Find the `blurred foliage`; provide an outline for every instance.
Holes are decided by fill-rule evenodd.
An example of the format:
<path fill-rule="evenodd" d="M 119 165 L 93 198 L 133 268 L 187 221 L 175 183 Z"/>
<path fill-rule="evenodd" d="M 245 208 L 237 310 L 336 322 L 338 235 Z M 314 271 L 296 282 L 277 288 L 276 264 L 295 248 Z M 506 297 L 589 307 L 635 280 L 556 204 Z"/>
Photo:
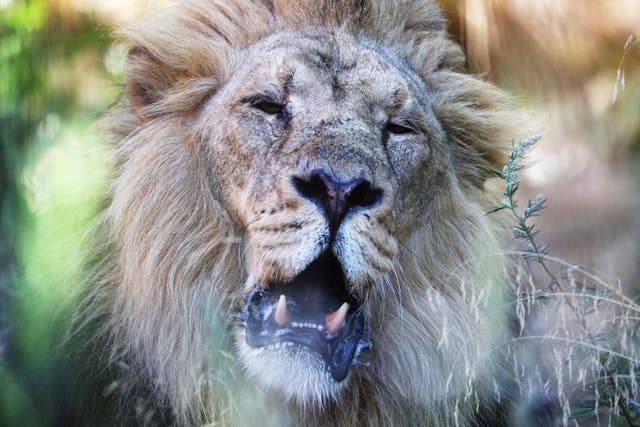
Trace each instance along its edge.
<path fill-rule="evenodd" d="M 92 124 L 114 99 L 118 89 L 108 78 L 101 61 L 109 46 L 107 29 L 86 16 L 55 8 L 53 3 L 41 0 L 2 0 L 0 4 L 0 317 L 0 359 L 0 425 L 71 425 L 80 423 L 67 375 L 70 371 L 57 347 L 64 333 L 64 320 L 77 293 L 76 286 L 80 262 L 79 243 L 88 223 L 95 213 L 108 169 L 106 147 L 95 140 Z"/>
<path fill-rule="evenodd" d="M 591 0 L 577 2 L 573 0 L 544 0 L 530 1 L 508 0 L 440 0 L 450 25 L 450 29 L 468 54 L 470 67 L 501 86 L 525 98 L 528 107 L 554 115 L 547 120 L 559 123 L 544 127 L 559 128 L 595 150 L 599 156 L 617 161 L 625 160 L 631 150 L 640 156 L 640 103 L 636 102 L 640 94 L 640 45 L 626 46 L 626 41 L 635 35 L 636 41 L 640 34 L 639 20 L 640 4 L 637 0 Z M 612 102 L 616 76 L 621 70 L 626 76 L 626 87 L 619 92 L 616 102 Z M 556 137 L 545 132 L 545 140 Z"/>

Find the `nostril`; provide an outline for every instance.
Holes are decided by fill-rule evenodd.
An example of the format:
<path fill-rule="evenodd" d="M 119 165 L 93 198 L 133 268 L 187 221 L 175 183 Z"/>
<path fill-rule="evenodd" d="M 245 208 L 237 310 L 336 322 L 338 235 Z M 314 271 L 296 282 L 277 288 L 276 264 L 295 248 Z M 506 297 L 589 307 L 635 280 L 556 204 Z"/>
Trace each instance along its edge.
<path fill-rule="evenodd" d="M 364 179 L 360 179 L 353 182 L 349 191 L 345 194 L 347 206 L 352 207 L 371 207 L 378 203 L 382 198 L 383 191 L 381 189 L 373 188 L 370 182 Z"/>
<path fill-rule="evenodd" d="M 320 201 L 326 197 L 330 190 L 326 183 L 318 174 L 314 174 L 307 180 L 294 176 L 293 181 L 295 187 L 302 196 L 308 199 Z"/>
<path fill-rule="evenodd" d="M 347 182 L 341 182 L 321 170 L 315 170 L 307 179 L 295 176 L 291 180 L 300 195 L 320 206 L 329 220 L 332 231 L 334 233 L 349 211 L 356 207 L 365 208 L 372 207 L 382 200 L 383 190 L 373 187 L 371 182 L 363 178 L 357 178 Z"/>

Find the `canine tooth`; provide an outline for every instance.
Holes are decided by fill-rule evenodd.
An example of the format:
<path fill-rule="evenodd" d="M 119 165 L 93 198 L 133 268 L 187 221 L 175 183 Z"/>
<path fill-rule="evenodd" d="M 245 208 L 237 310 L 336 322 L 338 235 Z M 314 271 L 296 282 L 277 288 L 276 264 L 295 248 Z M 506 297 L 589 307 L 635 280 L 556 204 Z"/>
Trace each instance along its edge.
<path fill-rule="evenodd" d="M 343 303 L 338 310 L 325 316 L 325 321 L 327 330 L 330 334 L 334 334 L 338 332 L 343 325 L 349 308 L 349 303 Z"/>
<path fill-rule="evenodd" d="M 290 320 L 290 314 L 288 311 L 287 306 L 286 299 L 285 295 L 281 295 L 277 304 L 275 315 L 275 319 L 276 323 L 280 326 L 284 326 L 288 324 Z"/>

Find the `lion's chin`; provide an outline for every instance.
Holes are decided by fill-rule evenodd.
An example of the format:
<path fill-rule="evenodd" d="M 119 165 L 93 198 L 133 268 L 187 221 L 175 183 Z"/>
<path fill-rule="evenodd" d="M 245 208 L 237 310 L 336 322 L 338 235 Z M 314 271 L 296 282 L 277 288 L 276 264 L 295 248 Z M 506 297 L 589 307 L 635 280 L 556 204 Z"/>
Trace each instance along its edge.
<path fill-rule="evenodd" d="M 239 347 L 239 352 L 244 365 L 249 376 L 260 386 L 271 392 L 277 393 L 285 399 L 306 407 L 313 406 L 321 406 L 328 400 L 337 399 L 349 380 L 348 376 L 344 381 L 338 382 L 334 380 L 321 356 L 306 348 L 292 343 L 275 344 L 271 346 L 256 348 L 250 347 L 244 340 L 240 340 Z"/>

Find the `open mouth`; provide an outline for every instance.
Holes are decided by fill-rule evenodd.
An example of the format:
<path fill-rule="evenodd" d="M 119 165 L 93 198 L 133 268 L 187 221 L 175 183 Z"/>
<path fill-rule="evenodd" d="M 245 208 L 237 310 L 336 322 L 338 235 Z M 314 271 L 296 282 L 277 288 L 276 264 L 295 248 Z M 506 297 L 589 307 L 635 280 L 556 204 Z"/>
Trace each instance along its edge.
<path fill-rule="evenodd" d="M 248 345 L 255 348 L 265 347 L 275 349 L 291 346 L 303 347 L 321 356 L 334 380 L 340 382 L 347 377 L 350 367 L 361 363 L 357 358 L 363 349 L 372 347 L 369 338 L 369 325 L 362 311 L 360 303 L 348 293 L 341 265 L 333 255 L 327 252 L 311 263 L 304 271 L 287 283 L 270 284 L 267 290 L 257 286 L 245 298 L 246 305 L 239 317 L 245 321 L 246 340 Z"/>

